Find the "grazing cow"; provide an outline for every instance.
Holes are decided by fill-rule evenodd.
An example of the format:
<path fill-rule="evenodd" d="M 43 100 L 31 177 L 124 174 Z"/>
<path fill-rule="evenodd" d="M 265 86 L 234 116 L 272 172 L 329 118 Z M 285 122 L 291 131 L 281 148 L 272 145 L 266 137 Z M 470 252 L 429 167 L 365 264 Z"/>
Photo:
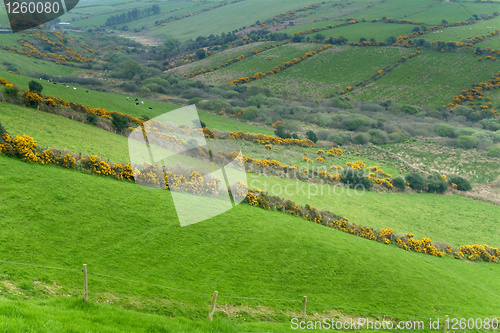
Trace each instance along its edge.
<path fill-rule="evenodd" d="M 77 90 L 75 89 L 77 88 L 73 87 L 74 90 Z"/>
<path fill-rule="evenodd" d="M 150 110 L 152 110 L 152 107 L 149 107 Z"/>
<path fill-rule="evenodd" d="M 136 103 L 136 106 L 140 105 L 138 104 L 140 103 Z"/>
<path fill-rule="evenodd" d="M 55 85 L 58 83 L 54 82 L 52 83 Z"/>
<path fill-rule="evenodd" d="M 86 92 L 87 93 L 89 93 L 88 89 Z"/>
<path fill-rule="evenodd" d="M 130 97 L 127 97 L 127 100 L 130 100 Z"/>
<path fill-rule="evenodd" d="M 142 102 L 141 100 L 141 104 L 144 104 L 143 100 Z"/>
<path fill-rule="evenodd" d="M 136 102 L 138 102 L 138 99 L 135 99 Z"/>

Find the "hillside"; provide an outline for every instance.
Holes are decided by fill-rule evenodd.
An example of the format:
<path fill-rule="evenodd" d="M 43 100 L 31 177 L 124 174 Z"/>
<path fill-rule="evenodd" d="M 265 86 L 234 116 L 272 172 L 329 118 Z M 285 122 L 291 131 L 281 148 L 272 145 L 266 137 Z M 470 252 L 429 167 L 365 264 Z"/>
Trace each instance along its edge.
<path fill-rule="evenodd" d="M 367 314 L 386 313 L 399 318 L 442 316 L 446 313 L 483 316 L 493 315 L 500 287 L 497 282 L 498 266 L 485 263 L 472 264 L 448 258 L 438 258 L 403 251 L 396 247 L 368 241 L 289 216 L 243 205 L 208 221 L 185 228 L 180 228 L 172 211 L 172 202 L 168 191 L 148 191 L 128 183 L 49 166 L 31 165 L 0 155 L 1 170 L 16 170 L 16 173 L 2 172 L 2 191 L 5 195 L 2 208 L 4 232 L 1 241 L 5 253 L 4 260 L 47 266 L 78 269 L 85 262 L 92 272 L 210 295 L 214 289 L 219 291 L 220 309 L 241 303 L 223 296 L 235 296 L 294 300 L 298 311 L 301 296 L 308 295 L 312 312 L 326 311 L 330 308 L 347 313 Z M 202 319 L 210 297 L 91 275 L 92 299 L 101 302 L 111 301 L 113 305 L 145 311 L 149 309 L 161 314 L 184 315 Z M 36 280 L 59 286 L 57 294 L 79 294 L 81 277 L 78 273 L 1 263 L 2 268 L 10 283 L 21 284 L 33 298 L 48 294 L 28 281 Z M 259 300 L 244 300 L 251 309 L 260 304 L 271 310 L 262 315 L 284 319 L 282 311 L 294 309 L 294 303 Z M 481 281 L 470 281 L 469 275 L 480 275 Z M 464 292 L 462 284 L 468 284 L 470 292 Z M 17 199 L 28 196 L 33 199 L 27 201 Z M 398 290 L 406 290 L 402 299 Z M 276 275 L 276 267 L 280 267 L 280 275 Z M 171 307 L 182 302 L 182 307 Z M 483 304 L 476 308 L 470 304 Z"/>
<path fill-rule="evenodd" d="M 447 332 L 495 332 L 499 330 L 444 328 L 445 317 L 499 320 L 500 272 L 499 202 L 500 198 L 500 11 L 498 1 L 455 0 L 154 0 L 83 0 L 59 21 L 14 34 L 0 33 L 0 294 L 0 332 L 296 332 L 291 320 L 304 316 L 312 325 L 328 317 L 338 321 L 404 321 L 415 328 L 403 331 L 430 332 L 429 320 L 440 320 L 439 330 Z M 185 226 L 185 215 L 213 214 L 217 216 Z M 83 302 L 82 265 L 87 264 L 89 299 Z M 218 292 L 213 321 L 208 318 L 214 290 Z M 0 6 L 0 30 L 7 25 L 5 10 Z M 191 114 L 195 105 L 200 122 Z M 360 326 L 358 332 L 374 331 Z"/>

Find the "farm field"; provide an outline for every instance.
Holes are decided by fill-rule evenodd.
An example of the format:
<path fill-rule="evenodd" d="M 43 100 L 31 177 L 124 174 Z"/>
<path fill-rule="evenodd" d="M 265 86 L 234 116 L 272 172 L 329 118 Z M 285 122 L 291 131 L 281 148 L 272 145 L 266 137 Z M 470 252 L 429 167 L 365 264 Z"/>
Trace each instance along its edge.
<path fill-rule="evenodd" d="M 0 64 L 0 71 L 6 72 L 9 69 L 3 64 L 4 62 L 12 64 L 14 66 L 24 75 L 43 72 L 44 73 L 58 73 L 62 76 L 78 75 L 81 70 L 77 68 L 68 66 L 59 65 L 52 62 L 28 57 L 24 57 L 18 54 L 13 54 L 9 52 L 2 51 L 1 57 L 2 61 Z M 4 40 L 0 39 L 0 44 L 2 44 Z M 0 76 L 4 74 L 0 72 Z"/>
<path fill-rule="evenodd" d="M 321 190 L 314 187 L 315 192 L 312 196 L 296 193 L 288 197 L 282 193 L 274 193 L 270 190 L 275 183 L 280 190 L 291 184 L 295 186 L 295 181 L 251 174 L 248 186 L 263 189 L 259 184 L 270 183 L 266 192 L 291 199 L 301 204 L 312 204 L 319 208 L 343 215 L 361 224 L 379 229 L 389 227 L 402 234 L 409 232 L 413 233 L 418 237 L 428 237 L 435 241 L 451 243 L 454 247 L 465 244 L 486 243 L 496 247 L 497 238 L 493 230 L 499 226 L 495 214 L 496 207 L 487 203 L 478 203 L 473 200 L 457 196 L 449 196 L 425 194 L 382 194 L 374 192 L 367 192 L 362 195 L 346 192 L 348 189 L 329 186 L 324 186 Z M 129 162 L 127 138 L 84 124 L 43 112 L 17 107 L 21 112 L 14 113 L 7 105 L 0 113 L 4 126 L 10 129 L 12 135 L 28 134 L 38 140 L 39 145 L 65 149 L 76 153 L 93 154 L 109 159 L 113 162 Z M 307 151 L 313 158 L 317 149 L 312 148 L 278 147 L 281 151 L 276 152 L 268 151 L 261 145 L 236 141 L 244 154 L 249 157 L 261 159 L 276 159 L 289 165 L 297 164 L 302 167 L 327 168 L 331 164 L 345 166 L 346 163 L 361 160 L 368 166 L 380 165 L 386 173 L 399 174 L 395 167 L 379 163 L 361 156 L 327 157 L 326 165 L 310 165 L 300 160 Z M 482 221 L 481 228 L 474 228 L 476 219 Z M 297 187 L 310 186 L 305 183 L 297 183 Z M 37 129 L 35 125 L 42 123 L 44 127 Z M 460 227 L 455 226 L 456 221 L 460 221 Z M 342 189 L 342 195 L 335 195 L 333 191 L 339 194 Z"/>
<path fill-rule="evenodd" d="M 422 38 L 423 39 L 431 41 L 435 41 L 439 40 L 444 41 L 462 41 L 471 40 L 478 36 L 482 35 L 486 35 L 496 30 L 500 30 L 500 16 L 490 20 L 480 21 L 472 25 L 445 28 L 445 29 L 433 32 L 420 37 L 418 39 Z M 499 36 L 498 35 L 491 38 L 493 40 L 498 40 Z M 485 42 L 489 41 L 487 39 Z M 477 46 L 479 46 L 479 42 Z"/>
<path fill-rule="evenodd" d="M 321 210 L 331 211 L 361 225 L 372 227 L 379 230 L 385 228 L 392 228 L 396 234 L 413 233 L 416 238 L 428 237 L 434 242 L 442 242 L 450 244 L 454 247 L 461 245 L 481 243 L 496 247 L 500 242 L 495 232 L 500 226 L 497 218 L 498 208 L 494 205 L 481 202 L 455 195 L 435 195 L 427 193 L 415 194 L 403 194 L 379 193 L 372 191 L 363 192 L 331 185 L 317 185 L 300 182 L 290 179 L 277 178 L 251 174 L 249 178 L 249 187 L 260 189 L 272 194 L 294 201 L 302 205 L 309 204 Z M 285 193 L 284 188 L 291 189 L 292 194 Z M 476 222 L 481 221 L 480 227 Z"/>
<path fill-rule="evenodd" d="M 315 32 L 302 36 L 308 36 L 313 39 L 318 33 L 326 37 L 324 38 L 337 37 L 343 36 L 348 39 L 349 42 L 358 42 L 361 38 L 365 38 L 367 40 L 374 38 L 378 41 L 386 41 L 387 38 L 391 36 L 398 36 L 411 33 L 414 26 L 415 25 L 387 23 L 379 23 L 364 22 L 325 30 L 319 32 Z M 305 31 L 311 28 L 322 28 L 331 23 L 326 22 L 322 22 L 319 24 L 307 24 L 311 27 L 306 27 L 298 26 L 303 29 L 296 28 L 297 31 Z M 335 21 L 330 24 L 335 24 Z M 291 33 L 288 30 L 287 33 Z"/>
<path fill-rule="evenodd" d="M 180 229 L 172 210 L 172 201 L 168 191 L 151 191 L 139 188 L 133 183 L 89 175 L 57 167 L 28 164 L 2 155 L 0 161 L 1 170 L 16 170 L 15 174 L 3 171 L 0 177 L 4 195 L 1 244 L 5 251 L 4 260 L 72 269 L 76 271 L 49 270 L 39 267 L 0 264 L 3 274 L 9 282 L 24 290 L 20 295 L 3 291 L 11 299 L 22 299 L 25 292 L 33 298 L 48 296 L 43 286 L 56 283 L 56 294 L 80 295 L 81 263 L 87 263 L 91 272 L 127 279 L 122 281 L 91 273 L 92 299 L 101 303 L 111 302 L 114 306 L 167 315 L 186 316 L 196 319 L 205 318 L 210 296 L 214 289 L 219 291 L 219 309 L 235 307 L 247 318 L 269 316 L 271 320 L 286 319 L 285 310 L 300 309 L 300 300 L 304 294 L 308 295 L 311 314 L 335 309 L 345 313 L 355 312 L 361 315 L 387 314 L 399 318 L 436 317 L 446 314 L 493 316 L 495 312 L 494 302 L 500 290 L 497 277 L 499 266 L 486 263 L 471 264 L 448 257 L 440 258 L 404 251 L 398 248 L 363 239 L 291 216 L 243 205 L 208 221 Z M 299 300 L 295 303 L 258 300 L 246 300 L 247 308 L 238 308 L 239 301 L 224 296 L 240 296 L 273 299 Z M 178 289 L 168 289 L 127 281 L 139 281 Z M 259 304 L 264 306 L 260 313 L 250 314 Z M 481 275 L 481 280 L 469 280 L 470 275 Z M 216 311 L 216 318 L 225 317 L 221 311 Z M 183 292 L 179 289 L 202 293 L 202 295 Z M 276 267 L 281 267 L 279 277 L 275 273 Z M 40 286 L 32 285 L 34 280 L 42 282 Z M 465 290 L 461 287 L 465 282 L 470 287 Z M 405 290 L 404 299 L 398 291 Z M 488 283 L 488 289 L 482 287 L 483 283 Z"/>
<path fill-rule="evenodd" d="M 376 75 L 378 71 L 396 62 L 404 55 L 409 55 L 409 50 L 392 48 L 382 48 L 376 47 L 362 48 L 343 46 L 337 47 L 324 51 L 292 67 L 270 77 L 266 77 L 253 83 L 262 86 L 268 87 L 277 92 L 282 96 L 305 95 L 312 99 L 325 97 L 355 85 Z"/>
<path fill-rule="evenodd" d="M 440 1 L 432 0 L 413 1 L 411 0 L 388 0 L 384 2 L 366 9 L 355 14 L 355 18 L 377 19 L 381 19 L 383 16 L 390 17 L 397 19 L 409 19 L 409 16 L 415 12 L 421 11 L 428 7 L 437 5 Z M 424 19 L 423 22 L 427 23 Z"/>
<path fill-rule="evenodd" d="M 0 283 L 0 332 L 95 332 L 213 332 L 295 332 L 290 319 L 302 317 L 303 301 L 307 295 L 306 320 L 382 320 L 424 322 L 424 329 L 408 329 L 404 332 L 494 332 L 499 330 L 443 328 L 445 318 L 497 318 L 500 295 L 500 213 L 500 75 L 496 51 L 478 54 L 482 48 L 500 49 L 500 36 L 493 36 L 466 49 L 450 47 L 441 50 L 427 42 L 467 41 L 500 29 L 499 1 L 449 0 L 83 0 L 69 13 L 59 18 L 70 25 L 49 24 L 15 34 L 0 34 Z M 153 172 L 131 173 L 128 134 L 137 121 L 108 112 L 113 111 L 148 120 L 181 108 L 194 103 L 203 124 L 209 155 L 202 148 L 180 152 L 193 143 L 190 119 L 177 129 L 170 123 L 145 127 L 176 147 L 161 143 L 155 137 L 137 144 L 134 161 L 161 161 L 170 190 L 153 189 L 163 182 Z M 442 23 L 462 22 L 474 18 L 475 24 L 440 29 L 413 39 L 415 43 L 394 42 L 398 37 Z M 220 152 L 240 151 L 245 157 L 246 176 L 229 167 L 230 156 L 222 163 Z M 301 40 L 291 34 L 354 20 L 362 22 L 310 33 Z M 88 267 L 89 300 L 83 302 L 82 263 Z M 361 39 L 383 41 L 387 46 L 352 46 Z M 218 292 L 213 322 L 207 317 L 214 291 Z M 422 22 L 415 24 L 370 22 L 384 18 Z M 183 227 L 188 212 L 202 221 Z M 0 29 L 5 28 L 6 12 L 0 5 Z M 429 319 L 441 322 L 438 330 L 429 328 Z M 228 211 L 204 220 L 210 214 L 224 207 Z M 123 22 L 106 27 L 108 17 Z M 337 39 L 325 44 L 328 37 L 347 37 L 347 42 Z M 237 179 L 244 183 L 227 193 Z M 59 83 L 39 79 L 48 75 Z M 359 326 L 359 333 L 374 332 Z M 284 62 L 288 68 L 273 70 Z"/>
<path fill-rule="evenodd" d="M 223 32 L 227 32 L 254 24 L 256 21 L 274 17 L 275 15 L 304 7 L 319 2 L 314 0 L 295 0 L 291 1 L 285 0 L 277 0 L 272 2 L 265 0 L 255 0 L 247 1 L 238 2 L 180 20 L 167 23 L 165 26 L 155 26 L 148 30 L 148 33 L 165 37 L 175 37 L 181 40 L 194 39 L 201 35 L 205 35 L 204 31 L 209 31 L 215 35 L 219 35 Z M 262 13 L 262 8 L 265 8 L 265 14 Z M 246 13 L 242 17 L 240 13 Z"/>
<path fill-rule="evenodd" d="M 394 69 L 393 71 L 379 79 L 376 83 L 356 90 L 352 93 L 358 100 L 385 100 L 389 99 L 399 102 L 415 104 L 425 107 L 444 105 L 448 104 L 452 99 L 464 89 L 470 89 L 471 85 L 475 83 L 485 81 L 497 73 L 498 69 L 495 62 L 481 62 L 470 53 L 442 53 L 430 50 L 423 50 L 420 56 L 408 60 Z"/>
<path fill-rule="evenodd" d="M 217 52 L 203 59 L 188 63 L 188 64 L 171 69 L 169 72 L 179 74 L 188 74 L 202 69 L 213 68 L 226 63 L 230 59 L 235 59 L 242 55 L 246 56 L 251 53 L 252 50 L 257 50 L 264 47 L 274 45 L 279 45 L 279 42 L 256 42 L 250 44 L 228 49 L 223 51 Z"/>
<path fill-rule="evenodd" d="M 315 44 L 287 44 L 274 49 L 267 50 L 258 54 L 242 60 L 232 65 L 216 71 L 200 75 L 198 79 L 205 82 L 209 82 L 213 84 L 218 83 L 224 83 L 242 77 L 253 75 L 257 72 L 261 72 L 264 73 L 273 69 L 273 67 L 280 65 L 284 62 L 293 60 L 295 58 L 299 58 L 307 52 L 316 50 L 319 46 Z"/>
<path fill-rule="evenodd" d="M 127 95 L 116 93 L 93 91 L 87 94 L 85 88 L 72 89 L 73 85 L 67 88 L 61 84 L 46 83 L 42 80 L 44 88 L 43 94 L 65 99 L 65 100 L 96 108 L 104 108 L 111 111 L 116 111 L 128 114 L 139 118 L 145 114 L 152 118 L 180 107 L 181 106 L 152 100 L 146 100 L 144 105 L 136 106 L 131 94 L 131 101 L 126 100 Z M 255 126 L 235 120 L 221 117 L 211 113 L 199 110 L 200 119 L 205 122 L 211 128 L 223 131 L 235 131 L 240 130 L 252 133 L 272 134 L 273 132 L 269 129 Z M 0 72 L 0 76 L 24 89 L 28 89 L 28 84 L 33 78 L 7 73 Z M 153 107 L 153 110 L 149 110 L 149 106 Z"/>
<path fill-rule="evenodd" d="M 466 21 L 473 16 L 473 14 L 480 16 L 484 14 L 489 15 L 498 10 L 498 5 L 491 3 L 479 3 L 462 1 L 458 3 L 452 2 L 443 2 L 437 3 L 434 7 L 406 17 L 411 20 L 418 20 L 423 21 L 427 24 L 439 24 L 443 19 L 450 23 L 453 22 Z"/>
<path fill-rule="evenodd" d="M 154 26 L 155 21 L 157 21 L 171 17 L 176 17 L 190 14 L 197 11 L 202 10 L 217 4 L 216 2 L 201 3 L 196 6 L 196 2 L 184 1 L 179 2 L 175 2 L 159 3 L 161 12 L 158 14 L 149 16 L 121 24 L 117 24 L 116 26 L 121 28 L 122 27 L 127 26 L 129 30 L 139 29 L 140 30 L 144 27 L 149 28 Z M 95 15 L 89 18 L 74 22 L 75 25 L 84 27 L 93 26 L 100 26 L 105 24 L 107 19 L 111 17 L 137 8 L 139 10 L 152 6 L 152 4 L 144 1 L 141 5 L 135 4 L 133 6 L 127 5 L 123 5 L 121 11 L 107 14 L 104 8 L 95 8 Z"/>

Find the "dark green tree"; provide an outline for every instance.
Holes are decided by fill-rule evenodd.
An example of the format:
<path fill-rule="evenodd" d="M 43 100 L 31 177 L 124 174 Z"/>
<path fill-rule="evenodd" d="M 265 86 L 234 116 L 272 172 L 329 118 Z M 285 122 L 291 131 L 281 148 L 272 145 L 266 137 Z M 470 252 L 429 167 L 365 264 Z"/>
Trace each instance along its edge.
<path fill-rule="evenodd" d="M 128 120 L 127 117 L 124 116 L 116 113 L 112 113 L 112 123 L 119 132 L 121 132 L 129 126 Z"/>
<path fill-rule="evenodd" d="M 40 94 L 42 92 L 43 88 L 42 84 L 34 80 L 31 80 L 29 83 L 29 90 L 33 92 L 36 92 Z"/>
<path fill-rule="evenodd" d="M 197 50 L 195 54 L 197 59 L 199 59 L 200 60 L 205 58 L 206 57 L 206 53 L 204 49 L 201 49 Z"/>
<path fill-rule="evenodd" d="M 417 172 L 413 172 L 413 173 L 407 175 L 405 178 L 411 188 L 418 191 L 423 189 L 426 187 L 426 183 L 424 178 L 421 174 Z"/>
<path fill-rule="evenodd" d="M 308 130 L 306 133 L 306 135 L 307 139 L 308 139 L 314 142 L 315 143 L 317 143 L 318 139 L 318 138 L 315 132 L 311 130 Z"/>

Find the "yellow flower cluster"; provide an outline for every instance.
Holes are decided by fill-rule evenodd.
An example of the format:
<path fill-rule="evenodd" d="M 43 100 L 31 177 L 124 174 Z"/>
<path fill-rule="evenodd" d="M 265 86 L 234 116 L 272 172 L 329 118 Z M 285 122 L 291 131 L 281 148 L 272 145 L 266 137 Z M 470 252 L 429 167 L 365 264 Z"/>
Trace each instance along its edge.
<path fill-rule="evenodd" d="M 317 158 L 316 157 L 316 161 L 320 163 L 324 163 L 325 162 L 325 158 L 321 156 Z"/>
<path fill-rule="evenodd" d="M 251 141 L 260 144 L 290 145 L 304 147 L 308 147 L 312 148 L 316 145 L 311 140 L 307 139 L 301 139 L 303 140 L 295 139 L 285 139 L 267 135 L 258 133 L 260 134 L 245 133 L 241 131 L 236 132 L 232 132 L 229 134 L 229 138 L 238 140 Z"/>
<path fill-rule="evenodd" d="M 404 249 L 413 251 L 419 253 L 425 253 L 431 255 L 440 257 L 444 257 L 445 252 L 440 251 L 435 247 L 430 239 L 425 237 L 421 240 L 415 240 L 412 234 L 409 233 L 402 237 L 396 239 L 396 243 L 399 247 Z"/>
<path fill-rule="evenodd" d="M 306 157 L 304 157 L 303 160 L 304 161 L 307 163 L 312 163 L 313 162 L 312 159 L 310 159 Z"/>
<path fill-rule="evenodd" d="M 76 160 L 71 154 L 66 154 L 63 158 L 60 154 L 56 154 L 51 148 L 45 150 L 37 151 L 37 142 L 31 137 L 25 135 L 12 137 L 5 132 L 2 136 L 3 144 L 0 144 L 0 152 L 8 156 L 16 156 L 27 162 L 32 162 L 40 164 L 56 164 L 61 165 L 67 168 L 72 168 L 76 165 Z"/>
<path fill-rule="evenodd" d="M 13 84 L 10 83 L 6 80 L 2 78 L 0 78 L 0 85 L 2 85 L 8 87 L 13 87 Z"/>
<path fill-rule="evenodd" d="M 471 89 L 467 90 L 462 90 L 462 93 L 459 95 L 454 97 L 452 101 L 448 105 L 449 108 L 452 109 L 456 106 L 462 104 L 466 102 L 472 103 L 476 99 L 482 99 L 484 95 L 484 91 L 487 90 L 500 89 L 500 71 L 492 77 L 487 81 L 485 82 L 476 83 Z M 492 114 L 496 116 L 500 116 L 497 111 L 491 110 Z"/>
<path fill-rule="evenodd" d="M 268 144 L 267 144 L 263 146 L 265 147 L 264 148 L 268 150 L 272 149 L 272 146 Z"/>
<path fill-rule="evenodd" d="M 460 246 L 458 256 L 465 257 L 466 255 L 469 260 L 475 260 L 473 261 L 481 260 L 489 262 L 496 262 L 496 263 L 500 262 L 500 249 L 491 247 L 485 244 L 481 245 L 468 245 Z"/>
<path fill-rule="evenodd" d="M 324 155 L 326 153 L 322 150 L 319 150 L 315 153 L 318 154 Z"/>
<path fill-rule="evenodd" d="M 330 149 L 327 153 L 327 155 L 331 156 L 340 155 L 338 156 L 343 156 L 343 150 L 340 148 L 334 148 Z"/>
<path fill-rule="evenodd" d="M 346 166 L 351 168 L 355 170 L 360 170 L 365 167 L 365 163 L 361 161 L 356 161 L 355 163 L 347 162 Z"/>

